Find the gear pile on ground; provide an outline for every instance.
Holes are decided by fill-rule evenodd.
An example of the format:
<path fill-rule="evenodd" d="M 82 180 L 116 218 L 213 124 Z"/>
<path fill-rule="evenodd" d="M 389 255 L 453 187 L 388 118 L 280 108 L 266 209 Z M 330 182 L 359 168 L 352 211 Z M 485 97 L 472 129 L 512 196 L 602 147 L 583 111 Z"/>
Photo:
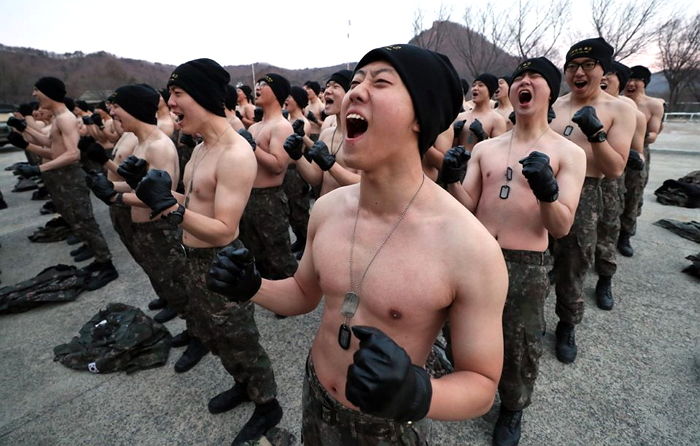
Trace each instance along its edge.
<path fill-rule="evenodd" d="M 28 236 L 29 240 L 36 243 L 50 243 L 64 240 L 71 234 L 71 230 L 67 222 L 63 217 L 60 216 L 48 221 L 43 227 L 39 227 L 35 232 Z"/>
<path fill-rule="evenodd" d="M 654 193 L 657 197 L 658 202 L 665 205 L 672 205 L 689 208 L 700 208 L 700 170 L 696 170 L 677 180 L 666 180 Z"/>
<path fill-rule="evenodd" d="M 110 303 L 105 310 L 101 310 L 80 329 L 79 334 L 68 343 L 59 345 L 54 348 L 54 361 L 59 361 L 68 368 L 96 373 L 109 373 L 119 371 L 130 373 L 140 370 L 161 366 L 166 363 L 171 345 L 171 333 L 161 324 L 156 322 L 137 308 L 122 303 Z"/>
<path fill-rule="evenodd" d="M 33 278 L 14 285 L 0 288 L 0 314 L 15 313 L 23 312 L 48 303 L 57 303 L 74 301 L 83 290 L 83 279 L 78 273 L 78 267 L 60 264 L 45 269 Z"/>

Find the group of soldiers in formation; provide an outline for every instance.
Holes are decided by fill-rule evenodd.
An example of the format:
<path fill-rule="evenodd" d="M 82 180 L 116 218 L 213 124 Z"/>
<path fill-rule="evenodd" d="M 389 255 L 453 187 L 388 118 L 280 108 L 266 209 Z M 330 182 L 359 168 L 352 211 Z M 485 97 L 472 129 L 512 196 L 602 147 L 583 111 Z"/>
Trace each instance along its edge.
<path fill-rule="evenodd" d="M 180 316 L 187 328 L 172 339 L 173 347 L 186 347 L 174 367 L 179 374 L 189 370 L 211 351 L 233 379 L 230 387 L 209 400 L 208 411 L 219 414 L 252 400 L 256 408 L 232 444 L 257 441 L 283 418 L 271 361 L 261 344 L 254 317 L 254 303 L 282 318 L 312 312 L 325 297 L 321 321 L 307 360 L 303 391 L 302 441 L 308 445 L 424 445 L 429 441 L 430 420 L 461 420 L 485 415 L 500 394 L 500 410 L 492 438 L 495 445 L 518 445 L 523 410 L 530 404 L 542 349 L 545 300 L 553 283 L 556 291 L 556 357 L 565 364 L 576 360 L 575 328 L 584 315 L 583 280 L 593 263 L 598 276 L 594 299 L 601 310 L 613 309 L 612 281 L 616 269 L 615 250 L 632 257 L 631 241 L 649 171 L 649 147 L 661 130 L 664 102 L 644 94 L 652 73 L 642 65 L 629 68 L 613 60 L 613 48 L 600 37 L 575 43 L 567 52 L 562 74 L 570 91 L 559 98 L 562 72 L 544 56 L 523 60 L 509 75 L 480 74 L 469 86 L 444 55 L 404 43 L 370 50 L 352 70 L 340 70 L 324 81 L 292 86 L 281 74 L 265 74 L 251 87 L 230 85 L 230 75 L 212 59 L 194 59 L 175 68 L 161 92 L 145 84 L 124 85 L 96 107 L 67 98 L 64 82 L 54 77 L 39 78 L 32 93 L 38 103 L 22 105 L 11 121 L 11 143 L 26 150 L 30 163 L 17 167 L 17 175 L 41 177 L 55 206 L 83 246 L 72 252 L 76 260 L 95 259 L 80 270 L 87 289 L 99 289 L 119 276 L 94 216 L 89 191 L 108 206 L 113 227 L 135 261 L 143 268 L 158 298 L 148 304 L 159 323 Z M 439 377 L 428 365 L 442 331 L 452 371 Z"/>

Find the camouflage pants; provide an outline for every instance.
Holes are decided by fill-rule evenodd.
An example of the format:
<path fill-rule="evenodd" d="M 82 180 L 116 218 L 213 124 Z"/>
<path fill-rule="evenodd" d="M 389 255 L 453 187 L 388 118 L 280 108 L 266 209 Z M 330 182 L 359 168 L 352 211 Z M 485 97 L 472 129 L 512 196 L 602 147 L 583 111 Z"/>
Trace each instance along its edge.
<path fill-rule="evenodd" d="M 182 275 L 185 265 L 185 259 L 181 242 L 181 233 L 179 229 L 163 219 L 148 222 L 132 224 L 133 249 L 138 254 L 133 258 L 142 268 L 148 277 L 155 292 L 159 297 L 167 302 L 169 307 L 175 310 L 181 316 L 185 314 L 187 301 L 187 296 L 184 283 L 182 283 Z"/>
<path fill-rule="evenodd" d="M 295 165 L 290 164 L 284 179 L 283 188 L 288 200 L 289 210 L 289 221 L 293 232 L 298 240 L 306 240 L 306 236 L 309 217 L 310 201 L 309 186 L 299 173 Z"/>
<path fill-rule="evenodd" d="M 240 222 L 240 239 L 255 257 L 256 263 L 262 277 L 272 280 L 278 280 L 292 276 L 296 270 L 297 263 L 292 253 L 289 232 L 289 210 L 287 198 L 283 190 L 282 186 L 266 188 L 254 188 L 249 199 Z"/>
<path fill-rule="evenodd" d="M 597 240 L 595 250 L 595 270 L 599 276 L 604 276 L 611 277 L 615 274 L 617 266 L 616 259 L 616 246 L 620 230 L 620 216 L 622 209 L 623 195 L 622 188 L 624 187 L 622 178 L 613 179 L 603 178 L 601 181 L 601 190 L 602 200 L 599 218 L 597 228 Z"/>
<path fill-rule="evenodd" d="M 246 386 L 248 397 L 257 404 L 268 402 L 276 397 L 277 391 L 274 375 L 270 359 L 259 342 L 259 335 L 254 316 L 254 304 L 250 302 L 238 304 L 229 301 L 223 296 L 208 290 L 206 286 L 206 275 L 216 254 L 220 248 L 194 248 L 184 247 L 187 260 L 183 276 L 189 298 L 186 315 L 188 330 L 205 344 L 212 352 L 219 357 L 224 367 L 236 382 Z M 242 248 L 242 243 L 237 240 L 231 244 Z"/>
<path fill-rule="evenodd" d="M 582 296 L 583 283 L 587 272 L 593 263 L 597 234 L 597 225 L 601 198 L 600 191 L 600 179 L 586 176 L 572 227 L 568 235 L 554 242 L 554 270 L 556 297 L 556 313 L 562 321 L 577 325 L 582 319 L 584 311 L 584 302 Z"/>
<path fill-rule="evenodd" d="M 138 262 L 133 249 L 133 236 L 131 214 L 131 207 L 126 205 L 113 204 L 109 207 L 110 219 L 115 231 L 126 248 L 133 258 Z"/>
<path fill-rule="evenodd" d="M 650 162 L 650 150 L 648 145 L 644 145 L 644 152 L 645 162 L 643 170 L 635 170 L 626 168 L 624 175 L 624 207 L 620 219 L 621 226 L 620 231 L 629 234 L 634 234 L 636 231 L 636 219 L 641 213 L 643 202 L 644 189 L 648 182 Z"/>
<path fill-rule="evenodd" d="M 307 360 L 306 371 L 303 388 L 302 405 L 303 414 L 302 419 L 302 443 L 307 446 L 380 446 L 399 445 L 403 446 L 428 445 L 431 427 L 430 419 L 424 419 L 417 422 L 399 423 L 388 419 L 372 416 L 346 407 L 332 397 L 323 387 L 316 375 L 310 356 Z"/>
<path fill-rule="evenodd" d="M 107 244 L 94 217 L 90 197 L 90 191 L 85 182 L 85 173 L 76 163 L 57 169 L 42 172 L 42 178 L 50 193 L 57 210 L 69 224 L 73 233 L 90 247 L 95 252 L 95 260 L 99 262 L 106 262 L 112 258 Z"/>
<path fill-rule="evenodd" d="M 511 410 L 521 410 L 530 405 L 531 397 L 538 374 L 539 362 L 542 352 L 542 333 L 544 329 L 544 305 L 549 289 L 547 265 L 552 260 L 546 252 L 507 250 L 503 250 L 508 272 L 509 284 L 507 297 L 503 313 L 504 358 L 502 374 L 498 387 L 502 405 Z"/>

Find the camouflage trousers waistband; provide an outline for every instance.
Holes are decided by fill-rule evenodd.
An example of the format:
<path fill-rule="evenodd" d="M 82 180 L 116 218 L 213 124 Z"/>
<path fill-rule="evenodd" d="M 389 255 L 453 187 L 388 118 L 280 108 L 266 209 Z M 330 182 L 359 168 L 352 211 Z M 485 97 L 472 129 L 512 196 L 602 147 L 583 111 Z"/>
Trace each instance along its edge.
<path fill-rule="evenodd" d="M 181 244 L 182 249 L 184 254 L 187 258 L 213 258 L 218 252 L 220 250 L 227 246 L 233 246 L 237 248 L 243 247 L 243 243 L 238 239 L 236 239 L 229 244 L 225 246 L 219 247 L 211 247 L 199 248 L 191 247 Z"/>
<path fill-rule="evenodd" d="M 283 184 L 278 186 L 267 187 L 261 188 L 253 188 L 251 191 L 251 197 L 267 195 L 276 194 L 282 192 L 283 192 Z"/>
<path fill-rule="evenodd" d="M 502 249 L 503 256 L 506 261 L 509 262 L 543 266 L 552 264 L 552 259 L 547 251 L 542 252 L 523 250 L 518 250 Z"/>
<path fill-rule="evenodd" d="M 319 403 L 323 422 L 330 426 L 337 426 L 341 429 L 350 429 L 358 435 L 370 436 L 385 439 L 393 444 L 403 439 L 409 439 L 414 440 L 421 437 L 418 431 L 429 429 L 430 419 L 425 419 L 415 422 L 400 423 L 389 419 L 369 415 L 346 407 L 329 394 L 319 381 L 309 353 L 307 360 L 305 378 L 309 388 L 309 397 Z M 399 444 L 415 444 L 413 440 Z"/>

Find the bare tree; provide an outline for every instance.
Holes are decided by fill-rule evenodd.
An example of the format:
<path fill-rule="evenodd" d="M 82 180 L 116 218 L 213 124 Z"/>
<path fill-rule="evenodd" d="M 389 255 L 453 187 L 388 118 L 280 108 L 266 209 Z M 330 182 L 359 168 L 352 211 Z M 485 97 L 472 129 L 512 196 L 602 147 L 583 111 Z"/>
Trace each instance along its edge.
<path fill-rule="evenodd" d="M 463 32 L 453 33 L 451 41 L 453 48 L 468 70 L 473 78 L 486 71 L 494 72 L 508 68 L 513 68 L 516 62 L 515 58 L 503 50 L 509 39 L 508 28 L 502 25 L 503 16 L 495 13 L 493 9 L 468 7 L 465 12 L 464 17 L 465 28 Z"/>
<path fill-rule="evenodd" d="M 562 32 L 567 28 L 569 21 L 568 17 L 570 4 L 570 0 L 552 0 L 547 7 L 543 9 L 540 3 L 529 0 L 519 0 L 518 7 L 514 20 L 509 23 L 510 38 L 506 49 L 523 59 L 542 56 L 552 58 L 555 54 Z"/>
<path fill-rule="evenodd" d="M 445 29 L 452 13 L 444 4 L 441 4 L 437 14 L 437 17 L 430 29 L 424 30 L 423 24 L 424 16 L 421 9 L 417 9 L 414 15 L 413 25 L 414 42 L 416 45 L 433 51 L 439 51 L 442 47 L 447 38 L 447 33 Z"/>
<path fill-rule="evenodd" d="M 679 16 L 677 16 L 667 21 L 658 28 L 659 55 L 664 74 L 669 86 L 669 102 L 671 107 L 676 106 L 682 88 L 695 81 L 695 77 L 700 69 L 700 13 L 685 20 Z"/>
<path fill-rule="evenodd" d="M 618 0 L 591 0 L 592 23 L 598 35 L 603 38 L 615 48 L 614 60 L 623 60 L 643 50 L 648 43 L 652 41 L 657 28 L 654 20 L 660 10 L 663 0 L 631 0 L 622 5 Z"/>

